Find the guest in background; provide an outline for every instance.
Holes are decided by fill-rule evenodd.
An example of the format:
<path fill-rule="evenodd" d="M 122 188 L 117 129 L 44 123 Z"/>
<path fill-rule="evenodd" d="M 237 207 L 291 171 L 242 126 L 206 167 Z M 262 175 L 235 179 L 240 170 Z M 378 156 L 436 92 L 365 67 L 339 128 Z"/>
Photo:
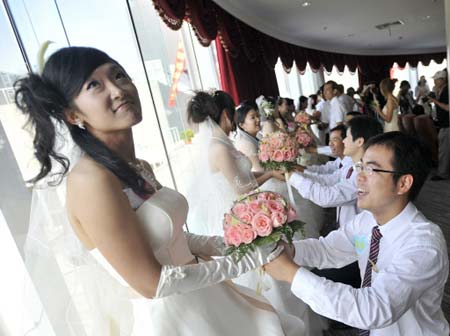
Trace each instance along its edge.
<path fill-rule="evenodd" d="M 400 90 L 397 98 L 399 103 L 400 109 L 401 114 L 408 114 L 412 113 L 412 110 L 415 105 L 415 103 L 411 89 L 411 87 L 409 82 L 405 80 L 403 80 L 400 84 Z"/>
<path fill-rule="evenodd" d="M 374 95 L 374 100 L 375 104 L 374 108 L 376 112 L 381 118 L 384 122 L 384 132 L 395 131 L 399 131 L 398 120 L 399 104 L 397 100 L 393 95 L 393 91 L 395 87 L 395 83 L 397 79 L 384 78 L 380 83 L 380 90 L 382 94 L 385 98 L 387 102 L 381 110 L 380 105 L 378 101 Z"/>
<path fill-rule="evenodd" d="M 450 145 L 449 122 L 449 99 L 447 83 L 447 71 L 443 70 L 437 72 L 433 77 L 437 95 L 437 99 L 429 96 L 430 101 L 434 103 L 436 107 L 437 126 L 439 127 L 439 132 L 438 136 L 439 140 L 438 174 L 431 178 L 432 181 L 438 181 L 448 179 L 450 175 Z"/>
<path fill-rule="evenodd" d="M 337 87 L 337 96 L 340 102 L 344 109 L 345 113 L 348 112 L 353 111 L 355 102 L 354 101 L 350 96 L 345 93 L 344 92 L 344 87 L 342 84 L 338 84 Z"/>

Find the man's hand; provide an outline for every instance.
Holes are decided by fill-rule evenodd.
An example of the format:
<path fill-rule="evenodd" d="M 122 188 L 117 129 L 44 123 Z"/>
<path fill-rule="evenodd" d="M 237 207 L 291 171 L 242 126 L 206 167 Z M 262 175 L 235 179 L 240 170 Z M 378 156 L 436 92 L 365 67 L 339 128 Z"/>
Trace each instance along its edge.
<path fill-rule="evenodd" d="M 281 281 L 285 281 L 289 283 L 293 283 L 292 282 L 297 270 L 301 267 L 294 263 L 288 253 L 284 250 L 282 254 L 277 258 L 264 266 L 265 271 L 275 279 Z"/>
<path fill-rule="evenodd" d="M 303 173 L 306 168 L 307 167 L 297 164 L 293 166 L 294 170 L 297 172 Z M 293 174 L 291 173 L 290 173 L 289 177 Z"/>
<path fill-rule="evenodd" d="M 281 181 L 285 181 L 285 172 L 282 170 L 273 170 L 272 172 L 272 176 L 277 179 Z"/>

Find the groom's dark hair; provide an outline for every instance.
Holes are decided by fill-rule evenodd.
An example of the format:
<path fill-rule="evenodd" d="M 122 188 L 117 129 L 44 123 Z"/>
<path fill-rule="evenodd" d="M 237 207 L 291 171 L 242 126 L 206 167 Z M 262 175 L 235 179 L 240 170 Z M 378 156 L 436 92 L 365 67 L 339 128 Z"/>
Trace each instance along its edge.
<path fill-rule="evenodd" d="M 392 159 L 391 163 L 394 169 L 397 173 L 392 174 L 395 185 L 400 178 L 403 175 L 409 174 L 413 176 L 413 183 L 407 197 L 411 202 L 417 197 L 426 179 L 430 172 L 432 164 L 431 156 L 431 152 L 424 142 L 417 138 L 400 132 L 388 132 L 374 137 L 367 141 L 365 145 L 365 149 L 375 146 L 382 146 L 392 152 Z"/>

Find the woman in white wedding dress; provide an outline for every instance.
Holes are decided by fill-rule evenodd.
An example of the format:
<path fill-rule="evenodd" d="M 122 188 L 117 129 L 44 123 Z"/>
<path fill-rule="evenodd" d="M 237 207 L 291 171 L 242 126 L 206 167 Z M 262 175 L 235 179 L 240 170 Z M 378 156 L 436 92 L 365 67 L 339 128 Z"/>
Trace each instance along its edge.
<path fill-rule="evenodd" d="M 384 121 L 384 132 L 399 131 L 398 119 L 399 109 L 399 104 L 397 99 L 392 93 L 395 87 L 396 79 L 384 78 L 380 83 L 380 91 L 386 99 L 386 104 L 381 111 L 378 101 L 374 95 L 375 106 L 373 107 L 378 114 Z"/>
<path fill-rule="evenodd" d="M 93 48 L 71 47 L 59 50 L 49 58 L 41 75 L 30 74 L 16 82 L 16 104 L 29 118 L 35 132 L 34 147 L 41 169 L 34 182 L 41 181 L 53 172 L 55 166 L 62 165 L 63 183 L 67 185 L 66 202 L 60 200 L 50 187 L 38 190 L 34 194 L 27 254 L 30 258 L 29 269 L 56 335 L 303 335 L 303 322 L 297 318 L 279 313 L 252 292 L 224 282 L 271 261 L 279 255 L 281 248 L 259 248 L 238 261 L 232 256 L 224 256 L 224 244 L 220 238 L 185 234 L 182 229 L 188 210 L 186 199 L 180 194 L 159 184 L 147 162 L 136 159 L 131 127 L 142 120 L 141 107 L 136 88 L 123 68 L 106 54 Z M 81 153 L 77 162 L 69 162 L 57 145 L 59 132 L 54 123 L 68 128 L 68 140 L 72 140 Z M 218 258 L 197 263 L 195 255 Z"/>
<path fill-rule="evenodd" d="M 260 129 L 260 122 L 259 113 L 251 103 L 247 102 L 242 102 L 236 110 L 236 118 L 237 126 L 236 137 L 234 143 L 235 147 L 249 158 L 252 164 L 252 171 L 260 173 L 265 170 L 260 164 L 258 156 L 259 145 L 259 141 L 256 136 Z M 305 230 L 305 234 L 306 238 L 318 238 L 325 219 L 323 209 L 310 201 L 301 197 L 295 189 L 293 189 L 294 203 L 297 213 L 298 219 L 306 223 Z M 263 184 L 259 189 L 274 191 L 280 193 L 288 200 L 288 194 L 286 182 L 278 180 L 272 178 Z"/>
<path fill-rule="evenodd" d="M 268 190 L 280 193 L 288 199 L 286 183 L 283 176 L 275 172 L 278 179 L 270 177 L 271 172 L 267 172 L 263 169 L 252 170 L 252 166 L 258 166 L 256 133 L 260 130 L 259 115 L 254 104 L 242 104 L 238 107 L 237 120 L 240 126 L 251 128 L 252 135 L 245 132 L 238 126 L 238 131 L 237 150 L 229 138 L 232 127 L 232 122 L 236 117 L 232 98 L 224 92 L 217 91 L 213 94 L 199 92 L 193 97 L 188 105 L 188 119 L 199 124 L 199 134 L 195 137 L 194 150 L 197 178 L 194 178 L 188 196 L 200 193 L 202 197 L 188 197 L 189 201 L 190 211 L 188 218 L 188 226 L 191 233 L 223 235 L 223 230 L 221 222 L 225 213 L 229 211 L 233 203 L 241 195 L 258 187 L 263 190 Z M 302 302 L 293 296 L 289 287 L 284 283 L 276 281 L 260 272 L 254 271 L 246 274 L 233 281 L 238 284 L 256 290 L 262 289 L 262 293 L 277 310 L 286 313 L 300 317 L 304 321 L 306 328 L 306 335 L 320 335 L 323 328 L 323 324 L 318 317 L 313 315 L 308 307 Z M 305 207 L 306 202 L 297 194 L 295 201 L 299 220 L 307 220 L 312 224 L 306 226 L 307 236 L 319 236 L 318 232 L 311 234 L 312 229 L 316 224 L 312 215 L 312 208 Z M 247 123 L 241 120 L 242 110 L 247 111 Z M 240 137 L 246 137 L 245 141 Z M 250 148 L 252 153 L 247 152 Z"/>

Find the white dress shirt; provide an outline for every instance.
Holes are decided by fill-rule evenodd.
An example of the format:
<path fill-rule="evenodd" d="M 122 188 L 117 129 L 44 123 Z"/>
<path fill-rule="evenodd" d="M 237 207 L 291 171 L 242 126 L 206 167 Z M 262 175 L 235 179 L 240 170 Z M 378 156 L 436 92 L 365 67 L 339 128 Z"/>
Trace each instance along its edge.
<path fill-rule="evenodd" d="M 350 286 L 330 281 L 315 275 L 302 266 L 297 272 L 293 280 L 291 289 L 294 294 L 305 302 L 317 313 L 360 329 L 371 330 L 370 336 L 449 336 L 449 327 L 441 309 L 441 303 L 449 269 L 446 243 L 440 228 L 426 219 L 410 202 L 401 213 L 379 228 L 382 235 L 380 242 L 378 260 L 372 272 L 371 287 L 356 289 Z M 325 238 L 303 240 L 295 242 L 296 254 L 294 260 L 299 265 L 321 268 L 339 268 L 358 260 L 361 277 L 363 279 L 370 249 L 372 228 L 378 224 L 370 212 L 362 211 L 350 224 L 332 232 Z"/>
<path fill-rule="evenodd" d="M 306 170 L 304 171 L 310 174 L 329 174 L 333 173 L 339 169 L 342 163 L 342 167 L 350 166 L 354 164 L 350 156 L 344 156 L 342 159 L 338 157 L 333 161 L 329 161 L 325 164 L 308 166 Z"/>
<path fill-rule="evenodd" d="M 357 174 L 354 170 L 351 175 L 347 178 L 351 164 L 337 170 L 331 174 L 325 174 L 321 175 L 304 173 L 295 173 L 290 177 L 289 182 L 300 194 L 303 197 L 322 207 L 337 207 L 336 212 L 336 221 L 339 226 L 346 225 L 354 219 L 355 215 L 359 213 L 356 203 L 357 193 L 357 186 L 356 182 Z"/>
<path fill-rule="evenodd" d="M 343 123 L 345 119 L 345 113 L 346 113 L 344 108 L 337 97 L 333 97 L 330 102 L 329 105 L 329 111 L 328 115 L 329 119 L 329 130 L 330 130 L 337 126 L 338 123 Z"/>

